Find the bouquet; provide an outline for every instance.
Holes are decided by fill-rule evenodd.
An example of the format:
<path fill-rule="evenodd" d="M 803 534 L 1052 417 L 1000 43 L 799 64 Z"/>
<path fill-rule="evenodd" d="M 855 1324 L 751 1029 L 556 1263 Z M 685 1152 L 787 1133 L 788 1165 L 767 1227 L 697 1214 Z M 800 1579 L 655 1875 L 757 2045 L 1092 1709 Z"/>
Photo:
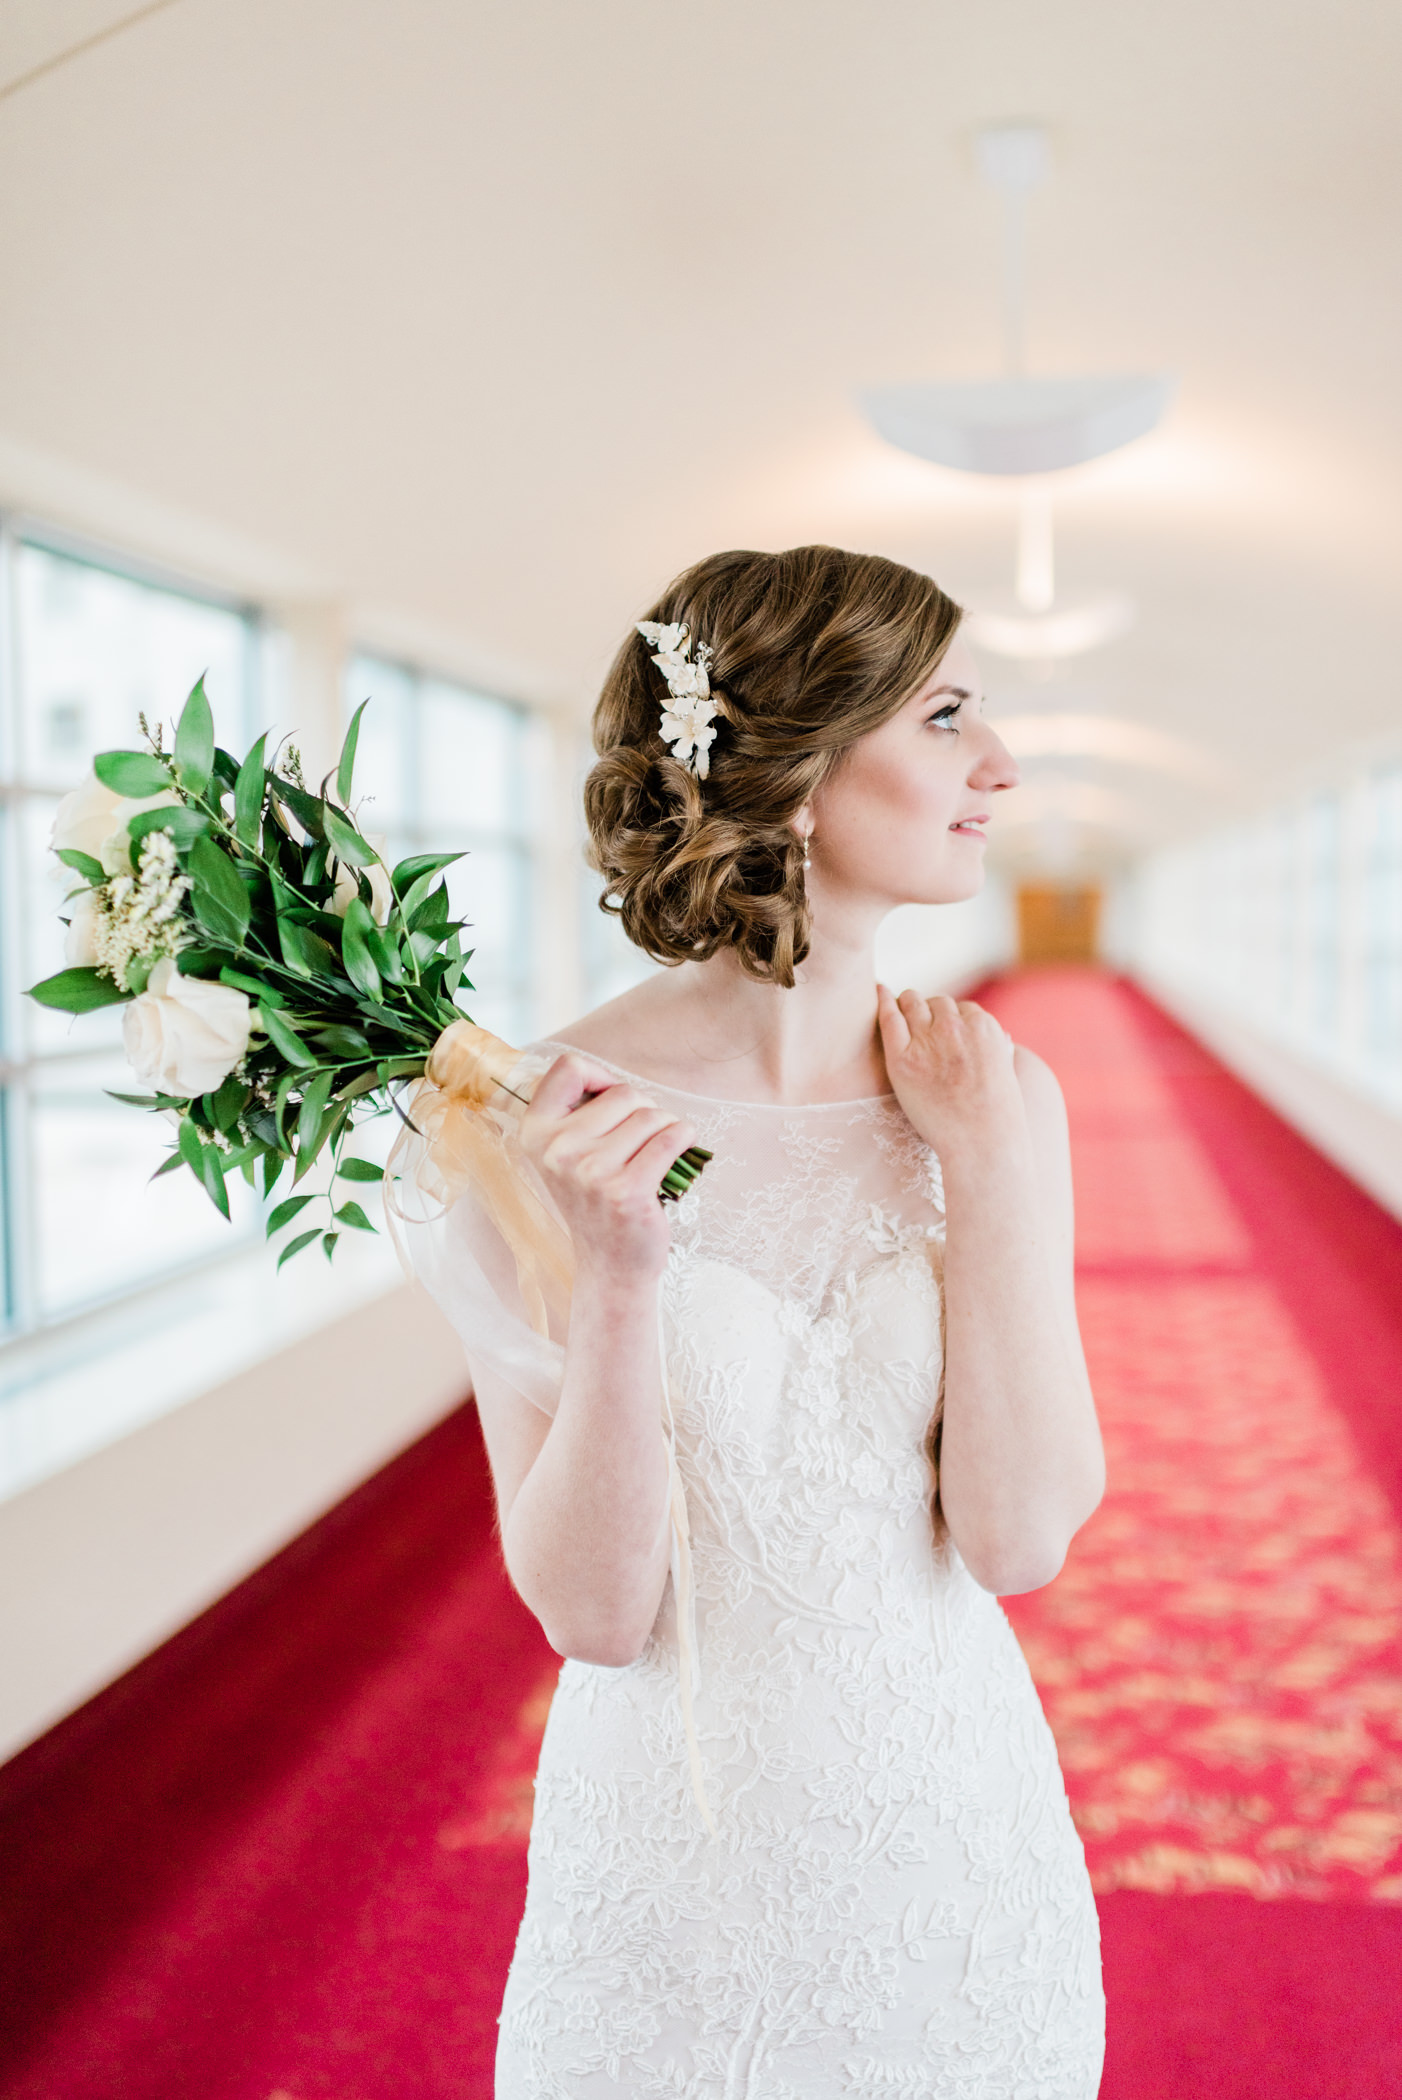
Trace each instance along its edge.
<path fill-rule="evenodd" d="M 42 1005 L 77 1014 L 121 1002 L 125 1052 L 143 1091 L 113 1097 L 173 1119 L 178 1136 L 158 1175 L 187 1167 L 227 1219 L 229 1177 L 238 1172 L 268 1199 L 289 1166 L 292 1190 L 323 1156 L 331 1167 L 325 1192 L 289 1193 L 267 1213 L 268 1237 L 301 1220 L 278 1266 L 319 1240 L 329 1260 L 343 1231 L 375 1231 L 359 1202 L 338 1185 L 381 1181 L 386 1169 L 342 1150 L 358 1118 L 396 1111 L 410 1129 L 418 1129 L 399 1096 L 428 1082 L 471 1114 L 510 1078 L 521 1054 L 473 1023 L 457 1001 L 470 986 L 461 936 L 467 921 L 452 918 L 443 873 L 461 853 L 414 854 L 390 868 L 361 829 L 351 799 L 362 703 L 350 723 L 336 770 L 311 792 L 295 745 L 267 756 L 265 731 L 240 762 L 214 743 L 212 712 L 201 679 L 186 698 L 169 752 L 140 716 L 148 749 L 99 753 L 90 779 L 61 803 L 51 847 L 76 880 L 68 895 L 67 967 L 29 990 Z M 696 1147 L 679 1157 L 658 1192 L 668 1202 L 686 1191 L 710 1155 Z M 324 1222 L 305 1230 L 305 1210 L 318 1201 L 329 1207 Z"/>

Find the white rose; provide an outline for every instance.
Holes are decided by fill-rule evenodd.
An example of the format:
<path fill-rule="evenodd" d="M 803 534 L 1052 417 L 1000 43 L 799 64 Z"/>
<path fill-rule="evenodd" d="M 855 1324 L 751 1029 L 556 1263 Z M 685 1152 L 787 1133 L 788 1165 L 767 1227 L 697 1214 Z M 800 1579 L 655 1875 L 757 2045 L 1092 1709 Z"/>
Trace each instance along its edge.
<path fill-rule="evenodd" d="M 65 936 L 64 956 L 67 966 L 95 967 L 98 959 L 96 941 L 99 914 L 94 893 L 88 890 L 79 895 L 75 901 L 71 920 Z"/>
<path fill-rule="evenodd" d="M 376 924 L 383 927 L 387 922 L 393 905 L 393 894 L 387 869 L 378 861 L 363 871 L 369 879 L 371 894 L 369 909 Z M 343 917 L 351 902 L 359 893 L 354 869 L 338 860 L 335 887 L 327 908 L 334 914 Z M 378 853 L 383 854 L 387 845 L 385 834 L 367 833 L 366 842 Z"/>
<path fill-rule="evenodd" d="M 179 806 L 180 798 L 171 790 L 163 790 L 148 797 L 135 798 L 119 796 L 92 776 L 79 787 L 63 797 L 55 814 L 50 841 L 51 850 L 77 849 L 100 861 L 108 875 L 130 872 L 128 818 L 139 812 L 168 805 Z"/>
<path fill-rule="evenodd" d="M 153 967 L 147 989 L 126 1007 L 123 1019 L 124 1044 L 129 1063 L 142 1086 L 183 1099 L 215 1090 L 244 1056 L 248 1046 L 251 1012 L 249 999 L 237 988 L 178 974 L 173 958 L 165 957 Z"/>

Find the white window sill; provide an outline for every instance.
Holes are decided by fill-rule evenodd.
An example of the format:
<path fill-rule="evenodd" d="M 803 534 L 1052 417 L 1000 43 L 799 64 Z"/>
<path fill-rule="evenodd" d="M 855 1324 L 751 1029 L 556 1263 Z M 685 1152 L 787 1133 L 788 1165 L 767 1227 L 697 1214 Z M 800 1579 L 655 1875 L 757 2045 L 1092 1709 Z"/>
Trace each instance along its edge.
<path fill-rule="evenodd" d="M 263 1359 L 395 1288 L 403 1279 L 392 1249 L 384 1238 L 343 1236 L 331 1265 L 313 1247 L 277 1273 L 275 1252 L 258 1239 L 231 1257 L 66 1329 L 16 1342 L 0 1356 L 0 1501 L 8 1499 L 156 1418 L 188 1402 Z"/>

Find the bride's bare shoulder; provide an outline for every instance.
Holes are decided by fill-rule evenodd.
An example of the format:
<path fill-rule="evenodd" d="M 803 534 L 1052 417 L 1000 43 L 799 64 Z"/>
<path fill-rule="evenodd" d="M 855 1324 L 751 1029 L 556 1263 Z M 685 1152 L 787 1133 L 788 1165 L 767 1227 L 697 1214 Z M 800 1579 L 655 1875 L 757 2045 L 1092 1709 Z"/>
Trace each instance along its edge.
<path fill-rule="evenodd" d="M 641 1075 L 664 1080 L 675 1053 L 667 1025 L 672 987 L 660 972 L 553 1033 L 550 1039 Z"/>

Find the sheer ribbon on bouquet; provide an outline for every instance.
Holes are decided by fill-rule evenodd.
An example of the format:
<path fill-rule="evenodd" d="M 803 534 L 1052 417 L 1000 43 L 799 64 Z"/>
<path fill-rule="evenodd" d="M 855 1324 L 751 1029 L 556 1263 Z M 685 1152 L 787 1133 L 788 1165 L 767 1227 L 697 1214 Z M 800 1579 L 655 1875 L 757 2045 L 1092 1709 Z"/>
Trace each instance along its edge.
<path fill-rule="evenodd" d="M 470 1357 L 481 1360 L 542 1411 L 553 1416 L 558 1403 L 574 1270 L 573 1246 L 566 1226 L 520 1143 L 520 1119 L 547 1061 L 519 1051 L 487 1030 L 463 1019 L 445 1028 L 403 1108 L 404 1119 L 384 1172 L 385 1210 L 390 1235 L 406 1275 L 424 1281 L 458 1328 Z M 670 1561 L 676 1607 L 680 1700 L 692 1787 L 706 1827 L 717 1833 L 704 1782 L 693 1707 L 699 1684 L 699 1655 L 687 1504 L 678 1465 L 665 1329 L 659 1300 L 661 1422 L 667 1458 Z M 461 1212 L 467 1227 L 450 1235 L 449 1220 Z M 520 1314 L 507 1301 L 511 1284 L 519 1300 Z M 504 1273 L 502 1250 L 509 1256 L 511 1274 Z"/>

